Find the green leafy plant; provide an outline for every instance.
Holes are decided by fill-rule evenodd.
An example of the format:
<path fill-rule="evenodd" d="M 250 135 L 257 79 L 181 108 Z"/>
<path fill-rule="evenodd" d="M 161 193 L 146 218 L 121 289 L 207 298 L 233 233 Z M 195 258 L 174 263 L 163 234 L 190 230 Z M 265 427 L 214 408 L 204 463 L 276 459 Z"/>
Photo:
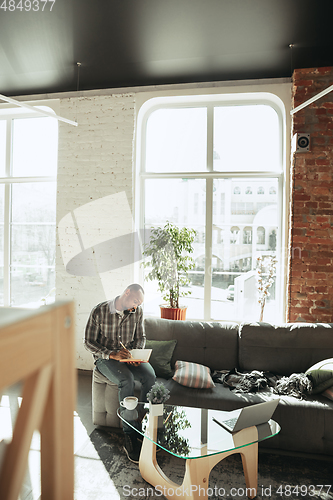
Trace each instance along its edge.
<path fill-rule="evenodd" d="M 147 400 L 153 404 L 158 404 L 163 403 L 169 399 L 170 395 L 170 391 L 166 388 L 164 384 L 162 383 L 155 382 L 155 383 L 147 394 Z"/>
<path fill-rule="evenodd" d="M 186 414 L 184 410 L 180 410 L 176 407 L 168 406 L 164 408 L 164 418 L 165 424 L 159 432 L 159 444 L 164 448 L 170 450 L 175 454 L 187 457 L 190 452 L 189 439 L 182 436 L 182 431 L 188 428 L 191 428 L 191 423 L 186 419 Z M 171 415 L 169 411 L 171 407 L 172 409 Z"/>
<path fill-rule="evenodd" d="M 189 439 L 181 435 L 185 429 L 191 428 L 191 423 L 187 420 L 185 411 L 173 406 L 164 405 L 163 415 L 164 425 L 158 428 L 157 438 L 158 445 L 167 450 L 169 450 L 173 453 L 184 457 L 185 459 L 190 453 Z M 147 429 L 148 420 L 146 416 L 142 423 L 143 432 L 145 433 Z"/>
<path fill-rule="evenodd" d="M 188 290 L 183 289 L 190 285 L 190 280 L 187 275 L 188 271 L 194 268 L 195 264 L 193 259 L 190 255 L 193 251 L 193 243 L 196 235 L 196 231 L 185 227 L 180 228 L 168 221 L 164 227 L 151 228 L 151 235 L 149 243 L 145 245 L 143 255 L 149 259 L 142 264 L 147 268 L 152 268 L 145 278 L 150 281 L 157 280 L 159 289 L 163 298 L 171 308 L 179 308 L 179 299 L 192 293 Z"/>

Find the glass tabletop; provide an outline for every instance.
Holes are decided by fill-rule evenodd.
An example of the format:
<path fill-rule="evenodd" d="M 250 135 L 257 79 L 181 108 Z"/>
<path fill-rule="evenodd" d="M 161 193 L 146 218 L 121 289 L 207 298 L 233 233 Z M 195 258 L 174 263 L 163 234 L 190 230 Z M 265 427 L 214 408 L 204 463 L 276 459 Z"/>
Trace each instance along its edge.
<path fill-rule="evenodd" d="M 256 426 L 257 432 L 249 431 L 245 437 L 245 430 L 232 434 L 214 421 L 228 418 L 229 412 L 208 409 L 178 406 L 164 404 L 163 415 L 158 417 L 149 416 L 149 404 L 140 403 L 136 410 L 127 410 L 121 407 L 117 411 L 118 416 L 138 433 L 147 438 L 166 451 L 180 458 L 198 458 L 225 452 L 246 446 L 272 437 L 279 433 L 280 429 L 279 424 L 272 420 Z M 140 426 L 139 415 L 145 415 Z M 155 425 L 157 432 L 150 432 Z M 154 419 L 149 427 L 149 418 Z"/>

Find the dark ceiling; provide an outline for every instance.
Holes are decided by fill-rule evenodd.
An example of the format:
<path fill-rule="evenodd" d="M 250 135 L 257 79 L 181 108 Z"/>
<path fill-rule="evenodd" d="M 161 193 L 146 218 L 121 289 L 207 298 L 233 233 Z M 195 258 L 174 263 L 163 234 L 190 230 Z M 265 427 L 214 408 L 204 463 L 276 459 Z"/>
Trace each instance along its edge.
<path fill-rule="evenodd" d="M 290 77 L 294 68 L 333 66 L 333 41 L 332 32 L 333 0 L 58 0 L 54 1 L 38 0 L 0 0 L 0 93 L 10 96 L 158 84 L 285 77 Z"/>

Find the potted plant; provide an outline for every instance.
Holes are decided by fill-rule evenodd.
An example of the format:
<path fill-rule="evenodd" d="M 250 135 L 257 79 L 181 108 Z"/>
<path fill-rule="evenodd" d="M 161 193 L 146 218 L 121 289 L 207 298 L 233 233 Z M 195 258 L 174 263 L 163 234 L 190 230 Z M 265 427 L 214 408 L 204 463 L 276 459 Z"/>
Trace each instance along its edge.
<path fill-rule="evenodd" d="M 147 398 L 149 402 L 149 410 L 150 414 L 154 416 L 158 416 L 163 415 L 163 406 L 164 402 L 168 400 L 170 396 L 170 391 L 165 387 L 163 383 L 155 382 L 155 383 L 147 394 Z"/>
<path fill-rule="evenodd" d="M 168 221 L 163 227 L 152 228 L 149 243 L 145 245 L 143 255 L 149 259 L 143 263 L 144 267 L 151 269 L 145 278 L 147 280 L 157 280 L 159 290 L 167 304 L 160 305 L 162 318 L 184 320 L 186 317 L 186 307 L 179 306 L 179 299 L 190 294 L 192 292 L 183 288 L 191 284 L 186 272 L 194 268 L 194 261 L 190 254 L 193 253 L 193 242 L 197 231 L 185 227 L 180 228 Z"/>

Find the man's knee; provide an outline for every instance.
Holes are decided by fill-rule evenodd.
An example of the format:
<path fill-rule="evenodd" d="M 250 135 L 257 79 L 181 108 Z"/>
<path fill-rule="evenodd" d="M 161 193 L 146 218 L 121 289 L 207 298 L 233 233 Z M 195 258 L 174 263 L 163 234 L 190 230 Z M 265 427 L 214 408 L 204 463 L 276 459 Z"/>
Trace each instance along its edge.
<path fill-rule="evenodd" d="M 154 384 L 156 380 L 156 376 L 154 372 L 153 373 L 149 373 L 148 377 L 147 378 L 148 384 L 149 382 L 152 386 Z"/>
<path fill-rule="evenodd" d="M 154 385 L 154 384 L 156 380 L 156 376 L 154 371 L 152 367 L 151 368 L 145 372 L 144 381 L 147 385 L 151 386 Z"/>
<path fill-rule="evenodd" d="M 135 382 L 133 374 L 129 371 L 127 372 L 122 372 L 120 376 L 119 377 L 119 385 L 134 385 Z"/>

